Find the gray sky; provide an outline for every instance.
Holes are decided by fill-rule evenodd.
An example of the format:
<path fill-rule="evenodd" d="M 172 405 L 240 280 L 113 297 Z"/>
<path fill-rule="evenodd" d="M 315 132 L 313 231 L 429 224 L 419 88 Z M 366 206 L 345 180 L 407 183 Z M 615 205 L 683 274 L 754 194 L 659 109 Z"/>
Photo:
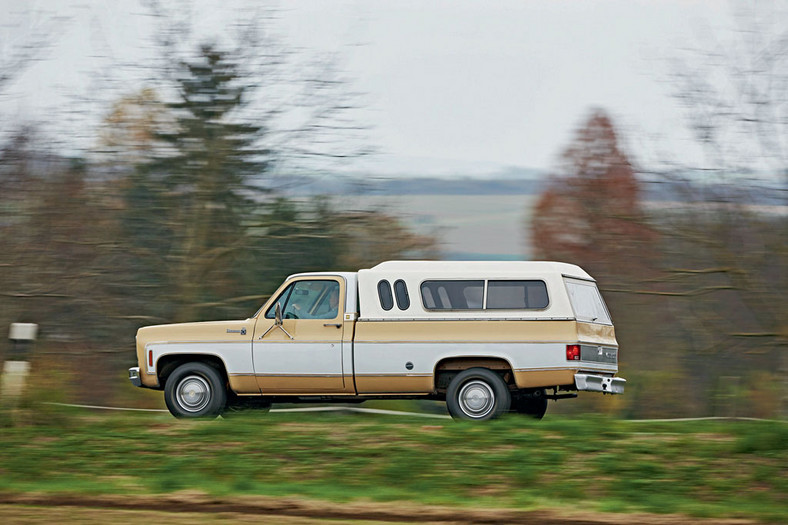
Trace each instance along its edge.
<path fill-rule="evenodd" d="M 680 127 L 680 113 L 664 81 L 669 72 L 666 61 L 681 47 L 702 45 L 704 32 L 731 27 L 731 7 L 727 2 L 690 0 L 576 2 L 558 1 L 299 0 L 276 3 L 280 10 L 272 27 L 289 45 L 304 49 L 305 53 L 334 53 L 356 91 L 364 93 L 362 118 L 374 128 L 369 134 L 382 153 L 370 163 L 381 172 L 443 173 L 453 170 L 477 175 L 507 166 L 550 169 L 571 137 L 573 130 L 593 106 L 606 108 L 627 137 L 630 152 L 646 160 L 656 147 L 687 157 L 695 154 Z M 39 120 L 60 122 L 54 129 L 84 129 L 67 140 L 89 141 L 90 120 L 75 109 L 74 95 L 107 101 L 143 86 L 139 71 L 116 65 L 150 60 L 152 21 L 138 1 L 28 2 L 0 0 L 0 13 L 5 14 L 0 43 L 0 58 L 30 30 L 31 18 L 19 14 L 23 4 L 69 16 L 54 33 L 52 49 L 0 96 L 0 112 L 7 121 L 33 114 Z M 202 31 L 220 33 L 229 25 L 227 4 L 238 5 L 244 2 L 194 2 L 195 26 Z M 90 78 L 98 71 L 121 82 L 106 88 Z M 93 102 L 94 122 L 99 115 Z M 21 20 L 22 27 L 7 27 Z"/>

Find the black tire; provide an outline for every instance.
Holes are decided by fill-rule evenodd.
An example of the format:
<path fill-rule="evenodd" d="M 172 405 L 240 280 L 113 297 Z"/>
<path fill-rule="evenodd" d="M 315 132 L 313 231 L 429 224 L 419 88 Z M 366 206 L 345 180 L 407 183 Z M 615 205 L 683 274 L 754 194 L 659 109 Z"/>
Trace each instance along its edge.
<path fill-rule="evenodd" d="M 512 399 L 512 411 L 539 420 L 543 418 L 547 410 L 548 402 L 542 391 L 542 395 L 535 397 L 517 397 Z"/>
<path fill-rule="evenodd" d="M 184 364 L 175 369 L 166 381 L 164 392 L 165 402 L 170 412 L 177 418 L 215 418 L 222 412 L 227 402 L 227 392 L 225 382 L 218 370 L 208 365 L 200 362 L 193 362 Z"/>
<path fill-rule="evenodd" d="M 499 375 L 486 368 L 472 368 L 463 371 L 456 375 L 449 384 L 447 391 L 446 402 L 449 413 L 455 419 L 482 421 L 496 418 L 508 411 L 511 403 L 511 395 L 508 387 Z"/>

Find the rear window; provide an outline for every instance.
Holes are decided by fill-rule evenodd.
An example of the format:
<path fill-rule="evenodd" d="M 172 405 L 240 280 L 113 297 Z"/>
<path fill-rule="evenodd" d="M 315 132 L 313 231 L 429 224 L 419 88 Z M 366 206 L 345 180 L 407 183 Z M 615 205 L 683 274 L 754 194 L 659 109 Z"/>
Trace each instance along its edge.
<path fill-rule="evenodd" d="M 577 320 L 605 324 L 611 324 L 611 320 L 604 302 L 600 293 L 595 283 L 575 279 L 565 278 L 568 295 Z"/>

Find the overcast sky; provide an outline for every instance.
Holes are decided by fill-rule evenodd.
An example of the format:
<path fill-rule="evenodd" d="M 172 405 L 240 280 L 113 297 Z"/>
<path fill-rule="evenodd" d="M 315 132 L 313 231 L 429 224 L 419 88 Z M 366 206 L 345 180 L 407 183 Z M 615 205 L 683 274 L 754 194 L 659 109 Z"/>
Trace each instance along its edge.
<path fill-rule="evenodd" d="M 681 0 L 578 2 L 555 1 L 299 0 L 273 4 L 280 8 L 272 27 L 291 46 L 303 49 L 305 53 L 334 53 L 355 91 L 363 92 L 363 119 L 373 128 L 369 136 L 382 152 L 373 162 L 377 171 L 443 173 L 450 171 L 479 174 L 507 166 L 550 169 L 575 129 L 593 106 L 607 109 L 628 139 L 628 146 L 634 156 L 647 158 L 655 144 L 684 156 L 694 154 L 680 127 L 680 111 L 669 95 L 667 60 L 680 48 L 700 46 L 707 31 L 721 31 L 732 27 L 731 4 L 719 1 Z M 56 27 L 51 50 L 0 96 L 0 112 L 6 122 L 32 115 L 41 120 L 69 121 L 64 129 L 91 128 L 83 115 L 69 115 L 76 95 L 108 100 L 120 93 L 98 93 L 89 73 L 100 71 L 125 79 L 117 90 L 130 92 L 143 86 L 143 80 L 115 64 L 144 61 L 150 58 L 152 21 L 139 1 L 27 2 L 0 0 L 4 20 L 0 52 L 6 55 L 30 28 L 31 19 L 18 14 L 30 5 L 69 17 Z M 195 2 L 196 27 L 205 34 L 227 30 L 228 2 Z M 23 27 L 8 27 L 21 20 Z"/>

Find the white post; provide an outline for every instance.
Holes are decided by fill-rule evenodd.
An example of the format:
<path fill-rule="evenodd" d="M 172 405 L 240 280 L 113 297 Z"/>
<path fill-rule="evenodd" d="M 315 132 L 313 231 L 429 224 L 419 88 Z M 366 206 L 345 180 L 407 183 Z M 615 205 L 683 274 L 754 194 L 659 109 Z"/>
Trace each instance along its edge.
<path fill-rule="evenodd" d="M 37 336 L 38 325 L 31 323 L 14 323 L 10 325 L 9 338 L 12 344 L 12 350 L 5 362 L 2 371 L 2 379 L 0 383 L 0 398 L 5 405 L 15 408 L 24 391 L 27 378 L 30 369 L 29 356 L 30 347 Z"/>

